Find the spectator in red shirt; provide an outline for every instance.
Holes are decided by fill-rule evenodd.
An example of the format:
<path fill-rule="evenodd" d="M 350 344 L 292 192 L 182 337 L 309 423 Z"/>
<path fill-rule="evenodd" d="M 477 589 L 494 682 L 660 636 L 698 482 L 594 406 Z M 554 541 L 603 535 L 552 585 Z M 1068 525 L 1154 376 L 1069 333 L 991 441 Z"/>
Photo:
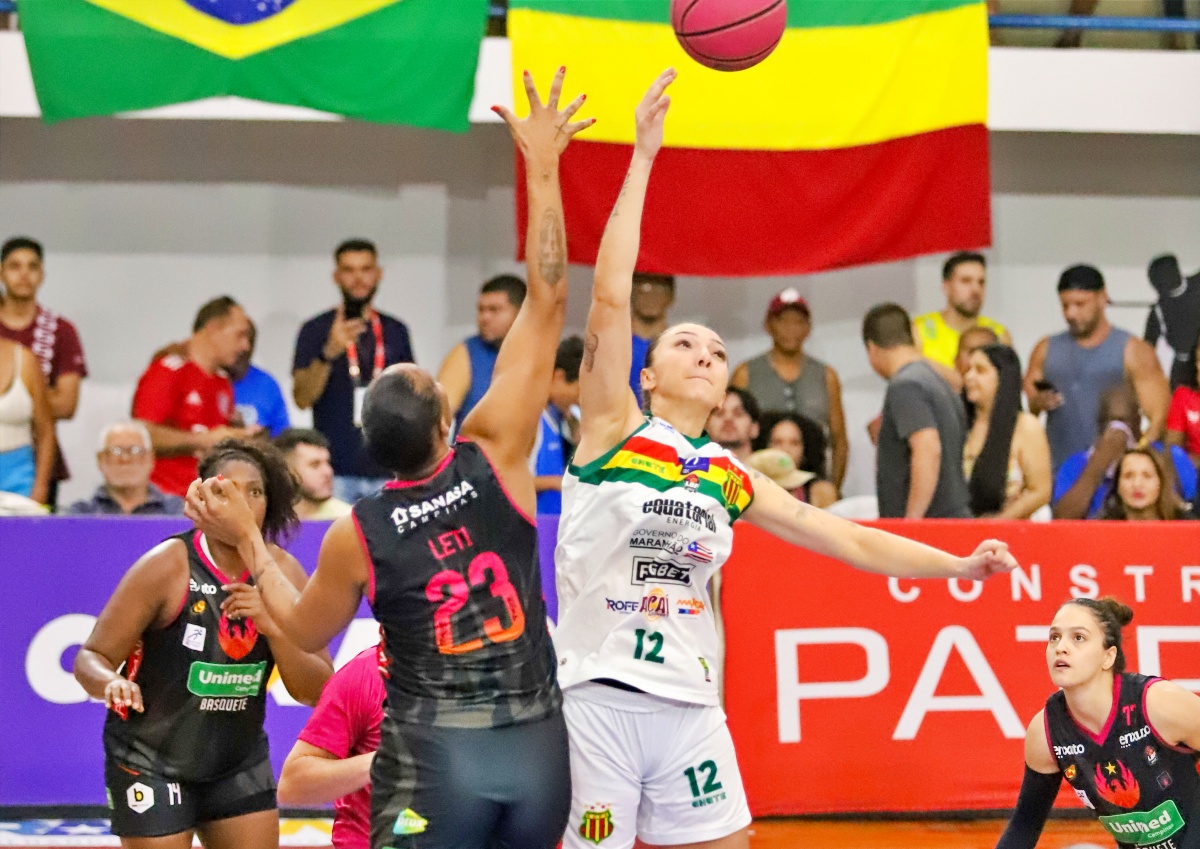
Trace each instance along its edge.
<path fill-rule="evenodd" d="M 198 456 L 222 440 L 228 438 L 251 438 L 261 429 L 230 426 L 235 411 L 233 389 L 226 372 L 249 347 L 249 320 L 242 308 L 230 297 L 224 296 L 206 303 L 198 312 L 183 354 L 172 351 L 154 360 L 140 378 L 133 398 L 133 417 L 145 423 L 150 433 L 157 460 L 149 480 L 166 493 L 183 496 L 196 476 Z"/>
<path fill-rule="evenodd" d="M 54 421 L 74 418 L 78 403 L 81 380 L 88 375 L 79 334 L 72 323 L 37 302 L 37 295 L 44 281 L 43 246 L 27 236 L 8 239 L 0 248 L 0 336 L 29 348 L 36 356 L 48 388 L 47 398 Z M 58 484 L 70 476 L 57 446 L 46 501 L 52 508 L 56 504 Z"/>
<path fill-rule="evenodd" d="M 1167 417 L 1165 443 L 1170 446 L 1175 445 L 1183 447 L 1194 465 L 1200 462 L 1200 340 L 1198 340 L 1193 356 L 1193 369 L 1191 385 L 1180 385 L 1173 394 Z"/>
<path fill-rule="evenodd" d="M 379 745 L 385 691 L 380 672 L 380 646 L 375 646 L 359 653 L 327 682 L 318 703 L 283 766 L 277 792 L 279 804 L 289 806 L 308 806 L 333 802 L 335 810 L 332 838 L 333 849 L 368 849 L 370 828 L 370 772 L 375 750 Z"/>

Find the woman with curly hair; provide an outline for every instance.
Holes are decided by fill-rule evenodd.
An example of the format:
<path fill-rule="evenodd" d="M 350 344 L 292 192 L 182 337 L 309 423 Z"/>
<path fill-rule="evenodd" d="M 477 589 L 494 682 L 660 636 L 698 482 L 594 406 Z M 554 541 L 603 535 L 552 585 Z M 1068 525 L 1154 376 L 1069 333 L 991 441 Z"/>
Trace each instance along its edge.
<path fill-rule="evenodd" d="M 211 849 L 278 846 L 278 821 L 274 783 L 263 724 L 267 684 L 276 665 L 287 690 L 302 703 L 314 704 L 333 669 L 327 652 L 306 653 L 288 641 L 268 615 L 238 550 L 194 527 L 157 545 L 130 567 L 106 605 L 75 661 L 75 676 L 93 698 L 103 700 L 109 712 L 104 727 L 105 770 L 113 830 L 124 846 L 151 849 L 189 849 L 195 833 Z M 297 560 L 275 544 L 297 526 L 294 483 L 283 456 L 269 445 L 228 439 L 216 445 L 198 465 L 201 478 L 220 477 L 243 493 L 271 556 L 297 590 L 307 579 Z"/>

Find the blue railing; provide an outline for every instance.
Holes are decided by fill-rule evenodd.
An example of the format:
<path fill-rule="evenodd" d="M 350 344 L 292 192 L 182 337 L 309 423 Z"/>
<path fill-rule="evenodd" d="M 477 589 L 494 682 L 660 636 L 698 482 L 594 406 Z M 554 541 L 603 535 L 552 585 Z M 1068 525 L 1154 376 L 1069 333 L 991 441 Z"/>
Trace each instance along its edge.
<path fill-rule="evenodd" d="M 1200 20 L 1183 18 L 1101 17 L 1058 15 L 1051 16 L 1039 15 L 1001 15 L 989 16 L 990 28 L 1045 29 L 1076 29 L 1122 31 L 1181 32 L 1200 32 Z"/>
<path fill-rule="evenodd" d="M 1066 29 L 1089 30 L 1166 32 L 1187 32 L 1200 33 L 1200 19 L 1131 17 L 1102 17 L 1059 15 L 1030 15 L 998 14 L 989 17 L 989 26 L 994 29 Z M 489 16 L 495 19 L 504 19 L 506 12 L 505 4 L 493 2 L 489 7 Z M 17 12 L 18 0 L 0 0 L 0 13 Z"/>

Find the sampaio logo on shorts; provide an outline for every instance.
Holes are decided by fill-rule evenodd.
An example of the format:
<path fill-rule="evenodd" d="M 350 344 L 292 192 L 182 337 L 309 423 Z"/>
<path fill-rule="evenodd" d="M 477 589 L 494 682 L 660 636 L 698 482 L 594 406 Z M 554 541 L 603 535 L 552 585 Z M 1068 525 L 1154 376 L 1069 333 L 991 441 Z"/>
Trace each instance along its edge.
<path fill-rule="evenodd" d="M 614 828 L 611 805 L 593 805 L 583 812 L 582 819 L 578 832 L 583 838 L 598 845 L 613 834 Z"/>
<path fill-rule="evenodd" d="M 669 561 L 662 561 L 647 557 L 635 557 L 633 561 L 631 583 L 635 585 L 642 585 L 648 583 L 664 583 L 690 587 L 692 564 Z"/>

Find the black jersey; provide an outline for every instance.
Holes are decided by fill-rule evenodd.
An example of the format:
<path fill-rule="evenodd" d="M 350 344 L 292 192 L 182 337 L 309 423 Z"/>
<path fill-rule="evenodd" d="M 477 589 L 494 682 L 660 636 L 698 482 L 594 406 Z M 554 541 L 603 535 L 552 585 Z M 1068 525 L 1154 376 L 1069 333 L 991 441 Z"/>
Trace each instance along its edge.
<path fill-rule="evenodd" d="M 398 721 L 464 728 L 495 727 L 541 719 L 560 708 L 562 698 L 556 682 L 556 659 L 546 623 L 535 524 L 512 504 L 480 446 L 461 439 L 429 479 L 391 483 L 377 494 L 357 501 L 352 511 L 373 570 L 368 595 L 376 619 L 382 626 L 387 667 L 387 714 Z"/>
<path fill-rule="evenodd" d="M 177 536 L 187 548 L 190 587 L 175 619 L 163 629 L 146 631 L 121 671 L 141 688 L 145 712 L 109 712 L 104 727 L 106 755 L 130 770 L 145 770 L 170 779 L 201 782 L 219 778 L 266 752 L 267 740 L 263 726 L 267 685 L 275 664 L 266 638 L 259 635 L 251 620 L 228 620 L 219 609 L 227 594 L 220 587 L 228 581 L 213 566 L 200 531 L 192 530 Z M 241 580 L 249 582 L 248 572 Z"/>
<path fill-rule="evenodd" d="M 1044 713 L 1047 737 L 1060 769 L 1083 803 L 1094 810 L 1102 823 L 1120 846 L 1147 849 L 1190 849 L 1200 846 L 1200 779 L 1196 752 L 1174 746 L 1160 738 L 1145 714 L 1145 691 L 1158 678 L 1126 673 L 1115 676 L 1113 707 L 1104 730 L 1097 736 L 1078 725 L 1069 713 L 1064 695 L 1060 690 L 1048 699 Z"/>

